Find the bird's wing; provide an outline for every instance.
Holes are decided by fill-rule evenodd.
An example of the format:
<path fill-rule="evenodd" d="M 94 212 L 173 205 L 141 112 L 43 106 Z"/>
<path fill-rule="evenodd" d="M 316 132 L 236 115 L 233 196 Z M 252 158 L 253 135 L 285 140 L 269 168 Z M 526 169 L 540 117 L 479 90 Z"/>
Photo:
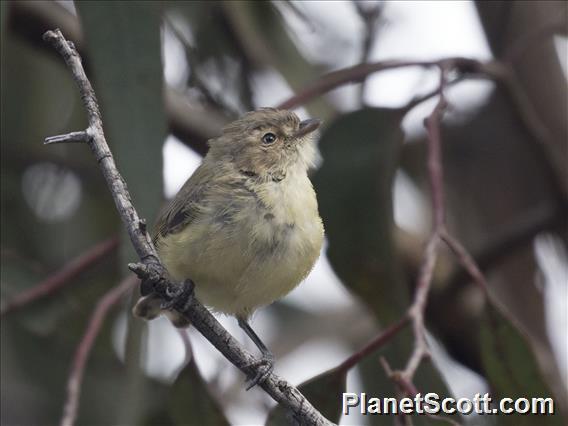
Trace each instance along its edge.
<path fill-rule="evenodd" d="M 162 212 L 158 219 L 153 238 L 154 244 L 159 239 L 169 234 L 173 234 L 179 232 L 197 218 L 203 206 L 203 202 L 214 173 L 213 168 L 205 168 L 201 164 L 186 182 L 175 197 Z"/>

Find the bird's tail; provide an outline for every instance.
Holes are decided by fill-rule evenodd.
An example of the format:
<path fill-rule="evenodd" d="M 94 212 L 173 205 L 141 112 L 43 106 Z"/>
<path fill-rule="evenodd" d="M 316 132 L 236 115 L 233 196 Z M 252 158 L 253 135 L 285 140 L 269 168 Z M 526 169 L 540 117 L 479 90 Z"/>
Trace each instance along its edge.
<path fill-rule="evenodd" d="M 139 299 L 132 311 L 135 316 L 150 321 L 162 314 L 166 315 L 175 327 L 182 328 L 187 328 L 190 324 L 189 320 L 184 316 L 177 312 L 172 310 L 162 308 L 163 304 L 163 300 L 157 294 L 149 294 L 151 295 L 144 296 Z"/>

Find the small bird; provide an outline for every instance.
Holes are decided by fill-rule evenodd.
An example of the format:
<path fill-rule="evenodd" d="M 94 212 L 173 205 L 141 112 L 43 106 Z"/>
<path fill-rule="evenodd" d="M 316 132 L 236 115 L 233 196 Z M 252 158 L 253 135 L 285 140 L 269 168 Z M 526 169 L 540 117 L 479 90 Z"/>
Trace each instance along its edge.
<path fill-rule="evenodd" d="M 257 308 L 270 304 L 290 292 L 307 276 L 320 254 L 324 233 L 322 221 L 319 215 L 315 191 L 308 177 L 308 168 L 313 167 L 316 154 L 314 132 L 320 125 L 320 120 L 312 119 L 301 121 L 294 112 L 270 108 L 263 108 L 246 114 L 223 128 L 222 136 L 209 141 L 209 150 L 203 161 L 159 217 L 153 238 L 159 256 L 172 279 L 181 283 L 190 278 L 195 284 L 195 297 L 214 311 L 235 316 L 240 326 L 261 351 L 264 361 L 272 368 L 272 355 L 247 322 Z M 160 297 L 151 294 L 141 298 L 134 308 L 134 314 L 150 320 L 162 313 L 166 314 L 177 327 L 189 326 L 187 320 L 176 312 L 165 309 Z"/>

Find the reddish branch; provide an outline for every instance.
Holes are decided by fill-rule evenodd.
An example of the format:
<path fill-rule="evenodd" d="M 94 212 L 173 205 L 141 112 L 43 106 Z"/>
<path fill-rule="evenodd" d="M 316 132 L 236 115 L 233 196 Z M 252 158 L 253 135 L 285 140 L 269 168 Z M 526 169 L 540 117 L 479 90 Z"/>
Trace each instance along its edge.
<path fill-rule="evenodd" d="M 73 259 L 52 275 L 31 288 L 13 296 L 1 308 L 0 315 L 3 316 L 12 311 L 23 307 L 37 300 L 55 293 L 71 282 L 79 275 L 95 265 L 110 254 L 118 247 L 119 239 L 115 236 L 99 243 L 84 253 Z"/>
<path fill-rule="evenodd" d="M 327 73 L 292 97 L 278 105 L 277 108 L 288 109 L 295 108 L 308 102 L 313 99 L 334 89 L 349 83 L 357 83 L 363 81 L 371 74 L 381 71 L 392 69 L 408 67 L 439 67 L 441 62 L 451 62 L 455 70 L 466 73 L 470 72 L 484 74 L 487 65 L 476 60 L 462 57 L 455 57 L 442 60 L 424 61 L 419 61 L 389 60 L 365 64 L 361 64 Z"/>
<path fill-rule="evenodd" d="M 444 229 L 445 217 L 445 209 L 443 183 L 443 171 L 441 157 L 441 147 L 440 124 L 447 105 L 444 90 L 446 86 L 448 72 L 453 64 L 449 61 L 440 64 L 439 100 L 431 114 L 425 121 L 428 137 L 428 172 L 432 194 L 432 203 L 434 224 L 432 233 L 427 244 L 415 291 L 414 301 L 408 311 L 408 315 L 412 323 L 414 338 L 414 346 L 413 351 L 403 371 L 389 373 L 393 379 L 406 393 L 416 393 L 413 378 L 423 359 L 430 355 L 426 339 L 426 331 L 424 321 L 424 314 L 440 245 L 441 235 Z"/>
<path fill-rule="evenodd" d="M 417 390 L 413 382 L 414 375 L 424 359 L 430 356 L 430 352 L 426 339 L 426 328 L 424 322 L 424 317 L 428 296 L 432 283 L 434 270 L 438 256 L 441 243 L 445 242 L 457 256 L 459 262 L 473 278 L 485 289 L 485 279 L 473 259 L 461 244 L 448 233 L 445 223 L 445 210 L 443 172 L 440 125 L 445 111 L 448 105 L 445 96 L 448 79 L 448 73 L 454 69 L 456 65 L 452 58 L 438 63 L 440 71 L 439 100 L 432 112 L 425 120 L 425 126 L 427 131 L 428 155 L 427 162 L 432 201 L 433 217 L 433 229 L 425 250 L 424 257 L 420 270 L 415 291 L 414 300 L 407 312 L 408 317 L 412 323 L 414 338 L 414 347 L 403 371 L 392 371 L 387 361 L 382 361 L 387 373 L 404 393 L 415 396 Z"/>
<path fill-rule="evenodd" d="M 77 416 L 79 404 L 81 386 L 85 368 L 89 355 L 106 317 L 111 308 L 114 306 L 129 289 L 134 288 L 139 281 L 135 276 L 131 275 L 125 279 L 122 283 L 108 291 L 99 301 L 92 315 L 83 337 L 76 350 L 68 380 L 67 387 L 67 398 L 64 407 L 63 416 L 61 422 L 61 426 L 72 426 Z"/>
<path fill-rule="evenodd" d="M 395 337 L 409 322 L 409 318 L 406 314 L 405 316 L 382 331 L 361 349 L 342 362 L 337 368 L 342 371 L 348 371 L 360 362 L 363 358 L 379 349 Z"/>

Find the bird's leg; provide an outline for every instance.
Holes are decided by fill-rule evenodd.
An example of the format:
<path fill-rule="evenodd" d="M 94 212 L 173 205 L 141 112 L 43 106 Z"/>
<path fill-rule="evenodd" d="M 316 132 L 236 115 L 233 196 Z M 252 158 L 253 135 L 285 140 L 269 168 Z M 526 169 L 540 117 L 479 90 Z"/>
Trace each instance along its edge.
<path fill-rule="evenodd" d="M 258 366 L 258 370 L 255 376 L 251 379 L 249 384 L 245 390 L 248 390 L 265 380 L 267 376 L 271 373 L 274 367 L 274 357 L 270 350 L 266 346 L 252 328 L 246 319 L 238 318 L 238 325 L 244 330 L 247 335 L 254 343 L 261 352 L 261 359 L 250 366 Z"/>

